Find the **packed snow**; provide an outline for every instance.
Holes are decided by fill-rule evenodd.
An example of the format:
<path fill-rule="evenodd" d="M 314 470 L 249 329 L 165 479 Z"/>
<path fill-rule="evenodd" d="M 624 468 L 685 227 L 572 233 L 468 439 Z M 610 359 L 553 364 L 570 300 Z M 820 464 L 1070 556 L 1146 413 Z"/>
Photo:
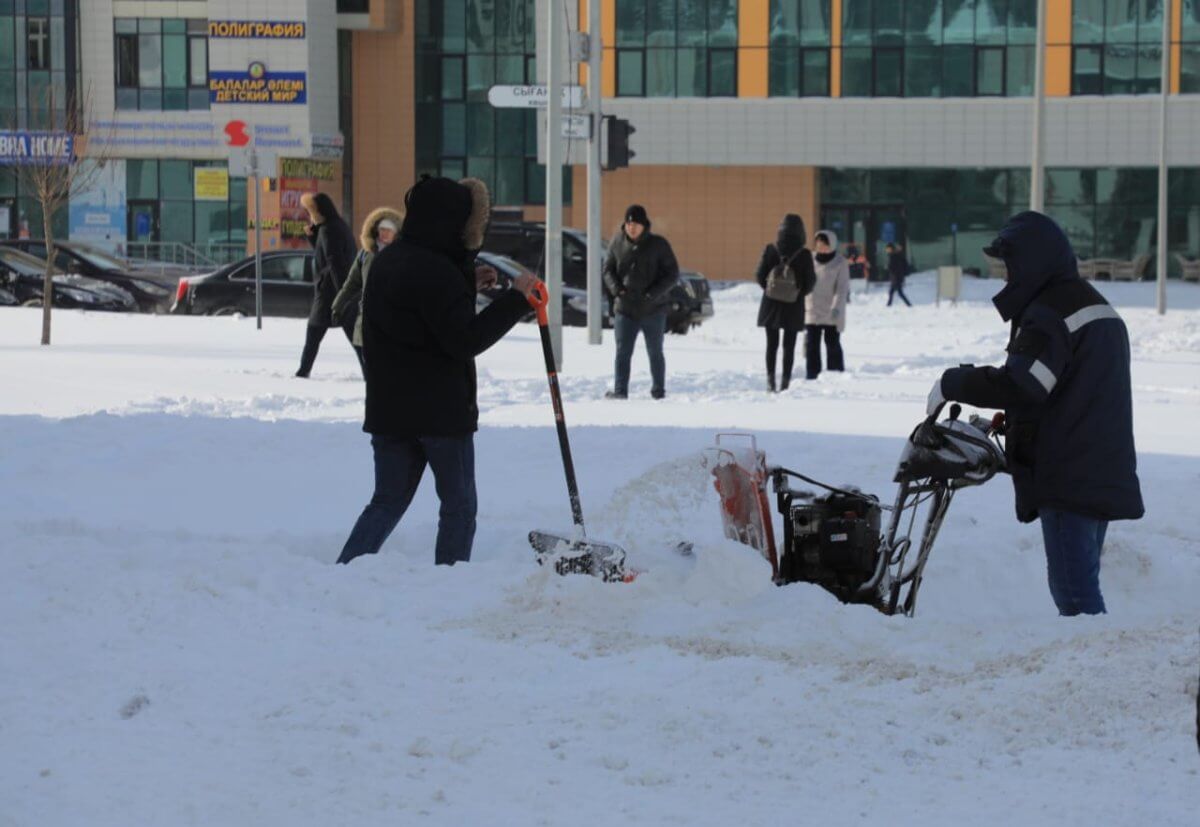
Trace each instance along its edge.
<path fill-rule="evenodd" d="M 360 429 L 364 388 L 348 343 L 332 330 L 309 381 L 294 378 L 305 321 L 167 317 L 54 312 L 54 346 L 39 348 L 40 310 L 0 308 L 0 763 L 0 825 L 849 824 L 1195 825 L 1200 799 L 1195 722 L 1200 614 L 1200 286 L 1171 283 L 1167 316 L 1154 313 L 1152 284 L 1099 284 L 1127 320 L 1132 338 L 1136 431 L 1147 517 L 1112 525 L 1101 571 L 1108 617 L 1059 619 L 1048 593 L 1039 527 L 1017 524 L 1007 478 L 959 494 L 933 553 L 914 618 L 887 618 L 864 606 L 842 606 L 815 585 L 772 586 L 768 565 L 750 549 L 725 539 L 704 451 L 719 431 L 755 432 L 770 461 L 893 498 L 892 469 L 933 381 L 947 365 L 1001 362 L 1007 330 L 987 301 L 999 283 L 966 279 L 964 302 L 935 304 L 929 275 L 909 280 L 914 308 L 884 306 L 886 291 L 855 288 L 844 342 L 849 370 L 767 395 L 755 286 L 715 292 L 716 317 L 690 335 L 667 337 L 668 398 L 653 402 L 640 343 L 628 402 L 602 400 L 611 376 L 612 342 L 590 347 L 583 330 L 567 329 L 562 389 L 590 535 L 624 544 L 642 575 L 631 585 L 557 576 L 537 566 L 524 538 L 530 528 L 569 530 L 570 518 L 536 329 L 524 324 L 479 360 L 481 425 L 476 444 L 480 513 L 473 562 L 447 569 L 432 566 L 438 506 L 429 479 L 381 554 L 336 567 L 335 557 L 373 486 L 368 437 Z M 670 550 L 681 539 L 696 543 L 690 558 Z"/>

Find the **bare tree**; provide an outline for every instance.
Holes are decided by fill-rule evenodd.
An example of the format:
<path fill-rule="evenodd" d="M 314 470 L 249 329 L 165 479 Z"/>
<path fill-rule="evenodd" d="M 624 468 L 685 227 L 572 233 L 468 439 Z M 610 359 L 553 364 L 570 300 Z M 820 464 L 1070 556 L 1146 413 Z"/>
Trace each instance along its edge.
<path fill-rule="evenodd" d="M 40 205 L 46 249 L 46 265 L 43 284 L 43 316 L 41 345 L 49 345 L 51 340 L 51 317 L 56 251 L 53 225 L 55 219 L 71 200 L 91 190 L 96 184 L 110 152 L 111 142 L 101 140 L 89 153 L 88 140 L 93 134 L 91 116 L 90 95 L 80 97 L 72 92 L 63 102 L 52 86 L 42 101 L 31 101 L 31 121 L 42 126 L 40 130 L 30 132 L 34 150 L 22 161 L 20 172 L 25 188 Z"/>

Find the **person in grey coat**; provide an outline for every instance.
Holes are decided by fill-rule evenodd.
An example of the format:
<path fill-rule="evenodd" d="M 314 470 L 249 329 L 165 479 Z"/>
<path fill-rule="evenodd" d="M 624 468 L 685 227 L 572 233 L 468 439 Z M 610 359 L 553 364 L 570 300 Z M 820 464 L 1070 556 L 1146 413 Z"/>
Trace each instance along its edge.
<path fill-rule="evenodd" d="M 369 271 L 377 253 L 394 241 L 403 222 L 403 217 L 399 211 L 389 207 L 381 207 L 372 211 L 364 221 L 360 235 L 362 247 L 353 264 L 345 282 L 334 299 L 332 307 L 332 315 L 334 323 L 340 323 L 342 318 L 355 317 L 352 342 L 356 348 L 362 349 L 362 300 Z"/>
<path fill-rule="evenodd" d="M 815 237 L 815 265 L 816 281 L 812 291 L 805 297 L 806 357 L 806 377 L 810 380 L 817 378 L 822 369 L 821 350 L 821 339 L 824 338 L 827 354 L 827 368 L 832 371 L 844 371 L 844 358 L 839 336 L 845 330 L 846 312 L 850 283 L 849 264 L 838 251 L 837 236 L 830 230 L 820 230 Z"/>
<path fill-rule="evenodd" d="M 776 242 L 764 248 L 756 273 L 756 279 L 764 291 L 756 323 L 766 332 L 766 364 L 768 376 L 768 391 L 776 391 L 775 369 L 782 332 L 783 358 L 781 381 L 778 390 L 788 390 L 793 369 L 796 340 L 805 325 L 805 309 L 804 297 L 814 284 L 814 268 L 811 253 L 805 246 L 807 240 L 803 221 L 799 215 L 787 214 L 778 228 Z M 800 299 L 794 302 L 785 302 L 773 299 L 767 293 L 768 280 L 771 274 L 781 263 L 787 265 L 796 281 Z"/>

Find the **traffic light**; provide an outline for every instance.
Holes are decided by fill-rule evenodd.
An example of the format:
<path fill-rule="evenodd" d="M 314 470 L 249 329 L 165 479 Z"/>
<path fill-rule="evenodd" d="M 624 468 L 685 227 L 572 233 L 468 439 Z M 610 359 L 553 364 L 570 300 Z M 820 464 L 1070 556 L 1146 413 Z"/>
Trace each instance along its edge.
<path fill-rule="evenodd" d="M 630 160 L 636 156 L 629 146 L 629 137 L 636 131 L 629 121 L 611 116 L 605 116 L 604 120 L 607 125 L 607 157 L 602 169 L 609 170 L 614 170 L 629 166 Z"/>

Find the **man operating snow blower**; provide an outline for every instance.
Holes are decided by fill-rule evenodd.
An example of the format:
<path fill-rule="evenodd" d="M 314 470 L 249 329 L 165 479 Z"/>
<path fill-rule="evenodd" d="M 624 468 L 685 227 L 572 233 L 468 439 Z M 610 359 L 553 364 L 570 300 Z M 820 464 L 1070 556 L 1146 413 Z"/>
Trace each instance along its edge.
<path fill-rule="evenodd" d="M 1138 519 L 1145 513 L 1137 475 L 1132 423 L 1129 337 L 1124 322 L 1104 297 L 1078 274 L 1076 256 L 1063 230 L 1046 215 L 1027 211 L 1012 217 L 984 253 L 1005 262 L 1008 282 L 992 300 L 1004 321 L 1012 323 L 1007 359 L 1003 367 L 962 366 L 945 371 L 929 393 L 928 410 L 932 415 L 946 400 L 1005 410 L 1007 463 L 1014 482 L 1017 518 L 1024 523 L 1040 518 L 1047 560 L 1050 592 L 1062 616 L 1106 612 L 1099 581 L 1100 559 L 1109 520 Z"/>

